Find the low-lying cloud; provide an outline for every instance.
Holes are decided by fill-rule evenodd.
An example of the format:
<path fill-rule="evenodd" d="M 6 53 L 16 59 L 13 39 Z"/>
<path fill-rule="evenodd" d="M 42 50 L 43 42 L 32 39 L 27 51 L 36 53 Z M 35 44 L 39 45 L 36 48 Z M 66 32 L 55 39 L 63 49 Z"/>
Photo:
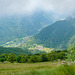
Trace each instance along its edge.
<path fill-rule="evenodd" d="M 0 0 L 0 15 L 9 14 L 9 15 L 16 14 L 31 14 L 39 10 L 42 10 L 48 12 L 53 12 L 60 15 L 73 15 L 71 14 L 75 13 L 75 0 Z"/>

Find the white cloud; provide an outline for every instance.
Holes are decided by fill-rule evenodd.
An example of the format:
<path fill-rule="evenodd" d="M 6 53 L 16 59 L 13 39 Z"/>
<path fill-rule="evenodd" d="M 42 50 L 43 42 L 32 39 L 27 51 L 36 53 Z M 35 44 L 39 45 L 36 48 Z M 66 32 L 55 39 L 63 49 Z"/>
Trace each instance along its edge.
<path fill-rule="evenodd" d="M 1 16 L 3 14 L 27 14 L 34 13 L 34 12 L 39 10 L 48 11 L 50 12 L 51 11 L 58 14 L 63 15 L 63 14 L 68 15 L 72 15 L 75 11 L 75 0 L 0 0 L 0 12 Z"/>

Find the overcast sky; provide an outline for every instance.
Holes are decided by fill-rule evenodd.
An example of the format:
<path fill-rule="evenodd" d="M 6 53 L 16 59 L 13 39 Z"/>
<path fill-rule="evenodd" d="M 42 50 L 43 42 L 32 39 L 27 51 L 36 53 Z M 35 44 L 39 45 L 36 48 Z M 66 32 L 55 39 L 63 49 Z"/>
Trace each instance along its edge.
<path fill-rule="evenodd" d="M 67 15 L 68 15 L 68 16 L 73 14 L 75 11 L 75 0 L 0 0 L 0 15 L 9 14 L 11 15 L 16 14 L 30 14 L 35 12 L 39 10 L 42 10 L 46 12 L 55 12 L 53 13 L 64 15 L 62 14 Z"/>

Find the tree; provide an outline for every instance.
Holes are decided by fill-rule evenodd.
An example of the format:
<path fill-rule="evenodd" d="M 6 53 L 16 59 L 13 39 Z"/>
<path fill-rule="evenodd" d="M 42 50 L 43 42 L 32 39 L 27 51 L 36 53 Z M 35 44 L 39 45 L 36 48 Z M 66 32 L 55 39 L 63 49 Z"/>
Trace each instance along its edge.
<path fill-rule="evenodd" d="M 58 53 L 52 52 L 50 53 L 48 53 L 47 56 L 48 61 L 51 61 L 56 60 L 56 54 Z"/>
<path fill-rule="evenodd" d="M 41 59 L 42 62 L 47 61 L 48 61 L 47 56 L 46 58 L 46 54 L 42 54 L 39 56 L 43 59 Z"/>
<path fill-rule="evenodd" d="M 32 62 L 33 63 L 38 62 L 38 57 L 35 55 L 30 56 L 30 59 L 28 61 L 28 62 Z"/>
<path fill-rule="evenodd" d="M 7 60 L 8 56 L 8 54 L 1 54 L 0 57 L 0 61 L 3 62 Z"/>
<path fill-rule="evenodd" d="M 16 58 L 15 54 L 11 53 L 8 55 L 8 61 L 12 63 L 16 60 Z"/>
<path fill-rule="evenodd" d="M 68 52 L 67 56 L 69 61 L 74 61 L 75 59 L 75 42 L 73 45 L 68 48 Z"/>
<path fill-rule="evenodd" d="M 23 63 L 27 62 L 27 58 L 26 55 L 21 55 L 21 57 L 20 62 Z"/>
<path fill-rule="evenodd" d="M 16 61 L 19 63 L 21 63 L 21 56 L 20 55 L 16 57 Z"/>

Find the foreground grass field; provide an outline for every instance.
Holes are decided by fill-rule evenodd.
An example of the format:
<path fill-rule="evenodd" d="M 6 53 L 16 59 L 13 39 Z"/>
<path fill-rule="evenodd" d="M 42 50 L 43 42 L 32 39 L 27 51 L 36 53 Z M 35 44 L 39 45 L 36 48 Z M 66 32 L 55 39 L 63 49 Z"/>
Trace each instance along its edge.
<path fill-rule="evenodd" d="M 75 64 L 68 65 L 66 64 L 63 65 L 62 63 L 60 66 L 60 62 L 43 62 L 41 63 L 0 63 L 0 75 L 75 75 Z"/>

